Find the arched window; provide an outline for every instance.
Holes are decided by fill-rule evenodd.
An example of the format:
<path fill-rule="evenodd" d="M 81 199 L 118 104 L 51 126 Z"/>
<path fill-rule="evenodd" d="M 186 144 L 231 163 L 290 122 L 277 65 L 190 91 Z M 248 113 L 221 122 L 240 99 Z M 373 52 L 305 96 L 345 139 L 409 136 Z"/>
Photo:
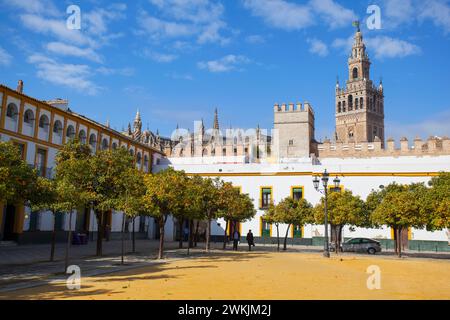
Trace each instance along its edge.
<path fill-rule="evenodd" d="M 352 73 L 352 77 L 353 79 L 357 79 L 358 77 L 358 68 L 356 67 L 354 67 Z"/>
<path fill-rule="evenodd" d="M 132 149 L 129 150 L 130 155 L 134 157 L 134 150 Z"/>
<path fill-rule="evenodd" d="M 96 136 L 95 134 L 91 134 L 89 138 L 89 145 L 93 148 L 94 148 L 95 150 L 96 146 L 97 141 Z"/>
<path fill-rule="evenodd" d="M 25 123 L 29 125 L 33 125 L 34 119 L 34 114 L 32 110 L 31 109 L 27 109 L 24 114 L 24 123 Z"/>
<path fill-rule="evenodd" d="M 359 105 L 358 101 L 359 103 L 359 99 L 357 98 L 355 98 L 355 110 L 358 110 Z"/>
<path fill-rule="evenodd" d="M 149 160 L 147 155 L 144 155 L 144 167 L 147 171 L 148 169 Z"/>
<path fill-rule="evenodd" d="M 80 143 L 85 144 L 86 142 L 86 132 L 84 130 L 80 130 L 79 135 L 78 135 Z"/>
<path fill-rule="evenodd" d="M 117 148 L 117 143 L 113 142 L 112 147 L 113 150 L 116 150 Z"/>
<path fill-rule="evenodd" d="M 222 156 L 226 156 L 226 148 L 223 148 L 222 151 Z"/>
<path fill-rule="evenodd" d="M 238 140 L 238 138 L 236 137 L 234 137 L 234 144 L 237 144 Z"/>
<path fill-rule="evenodd" d="M 215 150 L 214 147 L 211 151 L 211 156 L 215 156 Z"/>
<path fill-rule="evenodd" d="M 66 136 L 69 139 L 74 139 L 76 134 L 75 132 L 75 128 L 71 125 L 70 125 L 67 127 Z"/>
<path fill-rule="evenodd" d="M 364 105 L 363 104 L 363 97 L 361 97 L 360 100 L 360 109 L 363 109 Z"/>
<path fill-rule="evenodd" d="M 184 149 L 182 148 L 181 147 L 179 154 L 180 157 L 183 157 L 184 153 Z"/>
<path fill-rule="evenodd" d="M 13 103 L 10 103 L 7 107 L 7 111 L 6 116 L 10 118 L 15 121 L 17 120 L 18 110 L 17 106 Z"/>
<path fill-rule="evenodd" d="M 352 111 L 353 109 L 353 97 L 354 96 L 350 95 L 348 97 L 348 111 Z"/>
<path fill-rule="evenodd" d="M 102 141 L 102 150 L 107 150 L 109 146 L 108 141 L 105 137 Z"/>
<path fill-rule="evenodd" d="M 206 147 L 204 150 L 203 148 L 202 154 L 203 156 L 207 156 L 208 154 Z"/>
<path fill-rule="evenodd" d="M 338 102 L 337 112 L 340 113 L 341 113 L 342 109 L 341 104 L 341 102 Z"/>
<path fill-rule="evenodd" d="M 39 120 L 39 127 L 45 130 L 48 130 L 49 124 L 49 119 L 46 115 L 42 115 Z"/>
<path fill-rule="evenodd" d="M 142 157 L 140 151 L 139 153 L 138 151 L 136 159 L 138 167 L 139 166 L 141 165 Z"/>
<path fill-rule="evenodd" d="M 342 103 L 342 112 L 346 112 L 346 103 L 344 100 Z"/>
<path fill-rule="evenodd" d="M 54 122 L 53 129 L 53 133 L 60 136 L 62 134 L 62 130 L 63 130 L 61 121 L 57 120 Z"/>

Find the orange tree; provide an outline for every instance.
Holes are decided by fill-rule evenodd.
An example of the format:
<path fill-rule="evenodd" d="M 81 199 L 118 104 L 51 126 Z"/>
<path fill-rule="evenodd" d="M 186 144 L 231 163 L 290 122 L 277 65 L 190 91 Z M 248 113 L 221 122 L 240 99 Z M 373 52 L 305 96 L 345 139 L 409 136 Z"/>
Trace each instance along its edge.
<path fill-rule="evenodd" d="M 7 204 L 11 204 L 24 203 L 34 191 L 35 187 L 36 187 L 37 177 L 36 171 L 31 168 L 22 158 L 19 148 L 10 142 L 4 142 L 0 141 L 0 202 Z"/>
<path fill-rule="evenodd" d="M 291 225 L 295 225 L 302 226 L 306 224 L 311 223 L 314 221 L 312 205 L 308 201 L 304 199 L 295 200 L 291 197 L 287 197 L 276 205 L 275 210 L 280 220 L 284 223 L 288 225 L 285 235 L 284 240 L 283 246 L 283 250 L 286 250 L 287 244 L 287 239 L 288 235 Z"/>
<path fill-rule="evenodd" d="M 334 242 L 337 254 L 341 245 L 342 234 L 342 230 L 345 225 L 364 227 L 369 226 L 370 222 L 368 211 L 367 211 L 363 200 L 361 200 L 359 196 L 354 196 L 351 191 L 346 190 L 343 192 L 333 192 L 328 195 L 327 204 L 329 219 L 333 237 L 332 242 Z M 320 203 L 315 206 L 314 213 L 315 223 L 320 224 L 324 222 L 324 198 L 322 198 Z"/>
<path fill-rule="evenodd" d="M 144 174 L 139 170 L 133 167 L 122 172 L 120 182 L 118 183 L 122 184 L 122 190 L 119 194 L 116 200 L 117 202 L 115 207 L 123 212 L 122 226 L 121 229 L 122 253 L 121 262 L 123 265 L 124 259 L 124 237 L 126 221 L 130 220 L 132 224 L 132 252 L 135 253 L 135 220 L 137 216 L 146 214 L 143 202 L 143 196 L 145 195 Z"/>
<path fill-rule="evenodd" d="M 146 190 L 146 192 L 143 198 L 143 204 L 146 210 L 158 223 L 160 231 L 160 239 L 158 259 L 162 259 L 164 252 L 164 240 L 165 224 L 169 215 L 177 216 L 185 212 L 187 205 L 186 187 L 188 182 L 188 178 L 184 171 L 176 171 L 172 168 L 169 168 L 152 175 L 146 175 L 144 179 Z"/>
<path fill-rule="evenodd" d="M 97 220 L 98 232 L 97 239 L 96 256 L 102 256 L 102 244 L 105 233 L 105 225 L 106 214 L 114 210 L 118 209 L 118 200 L 125 192 L 125 186 L 123 182 L 123 173 L 135 166 L 132 157 L 126 149 L 122 148 L 110 150 L 97 151 L 95 155 L 91 156 L 89 163 L 89 171 L 90 179 L 88 182 L 88 189 L 91 194 L 91 201 Z"/>
<path fill-rule="evenodd" d="M 429 183 L 431 187 L 427 191 L 425 199 L 422 208 L 422 214 L 425 215 L 427 222 L 427 229 L 431 231 L 444 229 L 445 228 L 450 228 L 450 172 L 441 172 L 438 177 L 433 177 Z"/>
<path fill-rule="evenodd" d="M 375 198 L 379 201 L 372 212 L 370 217 L 373 223 L 379 225 L 387 225 L 395 230 L 395 237 L 396 251 L 399 257 L 401 257 L 402 243 L 402 236 L 404 231 L 411 227 L 423 228 L 427 224 L 427 219 L 423 212 L 423 202 L 427 192 L 426 187 L 421 183 L 415 183 L 408 185 L 391 185 L 387 187 L 385 191 L 378 195 L 375 191 L 371 198 Z M 373 207 L 373 203 L 369 206 Z"/>
<path fill-rule="evenodd" d="M 253 200 L 246 194 L 240 193 L 240 191 L 230 183 L 226 181 L 219 190 L 219 208 L 218 216 L 224 219 L 226 222 L 224 233 L 223 249 L 226 249 L 227 237 L 227 232 L 229 223 L 234 223 L 235 227 L 237 222 L 242 222 L 246 220 L 251 219 L 256 213 L 256 211 L 253 204 Z"/>

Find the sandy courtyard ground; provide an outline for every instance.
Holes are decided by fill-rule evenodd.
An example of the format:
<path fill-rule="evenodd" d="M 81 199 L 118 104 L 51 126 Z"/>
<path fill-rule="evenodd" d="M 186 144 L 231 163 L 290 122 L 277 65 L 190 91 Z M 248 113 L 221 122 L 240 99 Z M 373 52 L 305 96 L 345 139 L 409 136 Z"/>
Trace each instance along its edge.
<path fill-rule="evenodd" d="M 128 271 L 89 278 L 82 278 L 81 290 L 68 290 L 65 284 L 54 284 L 0 294 L 0 298 L 7 299 L 450 299 L 450 260 L 414 259 L 398 259 L 393 257 L 356 255 L 352 256 L 334 256 L 329 260 L 322 257 L 320 253 L 232 252 L 213 252 L 209 256 L 201 255 L 194 258 L 176 260 Z M 367 286 L 368 273 L 367 268 L 372 265 L 379 266 L 381 273 L 381 289 L 369 290 Z"/>

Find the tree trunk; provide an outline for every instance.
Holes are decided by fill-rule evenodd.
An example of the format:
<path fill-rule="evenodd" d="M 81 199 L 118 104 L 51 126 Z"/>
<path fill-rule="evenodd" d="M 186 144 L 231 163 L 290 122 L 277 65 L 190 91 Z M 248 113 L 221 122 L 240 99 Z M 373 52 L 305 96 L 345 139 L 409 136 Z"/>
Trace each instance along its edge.
<path fill-rule="evenodd" d="M 193 235 L 193 231 L 194 233 L 193 227 L 194 223 L 193 219 L 190 219 L 189 222 L 189 242 L 188 244 L 189 248 L 193 248 L 193 242 L 194 244 Z"/>
<path fill-rule="evenodd" d="M 104 213 L 102 212 L 96 212 L 97 221 L 98 227 L 97 237 L 96 256 L 102 256 L 102 243 L 104 235 L 104 227 L 103 223 L 104 217 Z"/>
<path fill-rule="evenodd" d="M 163 219 L 162 217 L 159 222 L 160 232 L 160 239 L 159 248 L 158 259 L 163 259 L 164 241 L 165 222 L 165 221 L 164 217 Z"/>
<path fill-rule="evenodd" d="M 398 257 L 401 258 L 402 254 L 402 234 L 403 228 L 401 227 L 399 227 L 397 232 L 398 232 L 397 240 L 398 242 Z"/>
<path fill-rule="evenodd" d="M 199 234 L 198 233 L 200 220 L 197 220 L 196 223 L 196 227 L 194 237 L 194 247 L 197 247 L 197 243 L 199 239 L 197 238 L 199 238 Z"/>
<path fill-rule="evenodd" d="M 287 249 L 287 239 L 289 231 L 291 225 L 289 223 L 288 225 L 288 229 L 287 227 L 286 233 L 284 238 L 283 251 L 286 251 Z"/>
<path fill-rule="evenodd" d="M 183 248 L 183 240 L 184 234 L 183 230 L 184 218 L 181 218 L 179 221 L 179 236 L 180 234 L 179 243 L 179 249 Z"/>
<path fill-rule="evenodd" d="M 122 225 L 121 232 L 121 263 L 123 266 L 124 262 L 124 246 L 125 238 L 124 240 L 125 228 L 126 215 L 127 214 L 123 213 Z"/>
<path fill-rule="evenodd" d="M 398 239 L 397 233 L 397 229 L 395 226 L 393 229 L 394 233 L 393 231 L 394 235 L 394 249 L 396 256 L 398 253 L 398 248 L 397 237 Z"/>
<path fill-rule="evenodd" d="M 280 251 L 280 246 L 279 231 L 279 224 L 276 224 L 277 234 L 277 251 Z"/>
<path fill-rule="evenodd" d="M 227 232 L 229 221 L 230 220 L 226 220 L 226 223 L 224 233 L 223 248 L 224 251 L 226 249 L 227 239 Z"/>
<path fill-rule="evenodd" d="M 207 221 L 206 236 L 206 252 L 209 252 L 210 248 L 210 234 L 211 230 L 210 226 L 211 224 L 211 220 L 209 217 Z"/>
<path fill-rule="evenodd" d="M 135 251 L 135 241 L 136 243 L 135 238 L 135 218 L 137 217 L 133 217 L 132 220 L 132 225 L 133 223 L 132 228 L 132 253 L 135 253 L 136 249 Z"/>
<path fill-rule="evenodd" d="M 343 227 L 342 225 L 339 225 L 335 226 L 335 238 L 336 238 L 335 242 L 336 254 L 338 255 L 340 250 L 341 240 L 342 231 Z"/>
<path fill-rule="evenodd" d="M 72 211 L 70 211 L 69 218 L 69 229 L 67 242 L 66 246 L 65 263 L 65 268 L 64 272 L 66 272 L 69 265 L 69 256 L 72 237 L 71 225 L 72 223 Z"/>
<path fill-rule="evenodd" d="M 54 260 L 55 251 L 56 235 L 56 212 L 53 212 L 54 221 L 53 222 L 53 229 L 52 233 L 51 246 L 50 261 L 53 262 Z"/>

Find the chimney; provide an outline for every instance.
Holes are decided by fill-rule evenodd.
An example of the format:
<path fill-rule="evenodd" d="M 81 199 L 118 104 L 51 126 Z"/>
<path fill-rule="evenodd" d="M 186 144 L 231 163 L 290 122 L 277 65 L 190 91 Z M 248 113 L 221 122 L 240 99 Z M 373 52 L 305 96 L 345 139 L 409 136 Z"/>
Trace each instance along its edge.
<path fill-rule="evenodd" d="M 23 82 L 24 81 L 20 80 L 19 79 L 16 91 L 20 93 L 23 93 Z"/>

